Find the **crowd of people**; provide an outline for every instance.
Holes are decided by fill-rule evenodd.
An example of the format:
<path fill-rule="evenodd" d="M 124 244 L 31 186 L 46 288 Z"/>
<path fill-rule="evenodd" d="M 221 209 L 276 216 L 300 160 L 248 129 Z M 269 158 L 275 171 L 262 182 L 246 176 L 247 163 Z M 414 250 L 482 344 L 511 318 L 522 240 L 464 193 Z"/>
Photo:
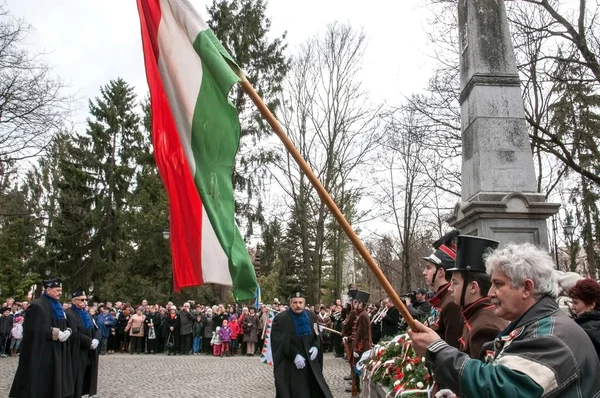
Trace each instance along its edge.
<path fill-rule="evenodd" d="M 548 254 L 530 244 L 512 245 L 497 250 L 498 243 L 484 238 L 461 236 L 455 231 L 434 243 L 434 251 L 425 259 L 423 275 L 428 290 L 421 288 L 403 296 L 407 310 L 416 321 L 410 329 L 391 299 L 369 304 L 370 294 L 352 285 L 346 297 L 330 305 L 308 305 L 300 291 L 286 303 L 260 304 L 258 308 L 233 304 L 209 306 L 187 301 L 178 308 L 174 303 L 150 304 L 144 299 L 139 305 L 120 302 L 89 302 L 85 291 L 77 290 L 71 293 L 69 302 L 62 300 L 62 285 L 59 279 L 45 280 L 43 296 L 29 303 L 7 298 L 0 309 L 0 357 L 21 355 L 10 397 L 38 397 L 45 390 L 60 391 L 52 396 L 69 397 L 95 395 L 99 356 L 116 353 L 181 355 L 252 356 L 261 352 L 270 313 L 277 313 L 273 321 L 272 341 L 275 382 L 279 397 L 298 396 L 279 392 L 295 389 L 311 397 L 330 397 L 331 393 L 322 375 L 323 353 L 330 351 L 350 364 L 348 392 L 359 392 L 361 381 L 353 370 L 366 352 L 379 341 L 407 331 L 411 337 L 415 351 L 425 358 L 435 380 L 432 392 L 441 397 L 478 397 L 482 391 L 495 397 L 508 391 L 533 397 L 550 395 L 600 397 L 600 382 L 596 376 L 600 370 L 600 283 L 575 274 L 556 271 Z M 62 368 L 61 374 L 71 373 L 71 380 L 35 373 L 40 361 L 46 366 Z"/>

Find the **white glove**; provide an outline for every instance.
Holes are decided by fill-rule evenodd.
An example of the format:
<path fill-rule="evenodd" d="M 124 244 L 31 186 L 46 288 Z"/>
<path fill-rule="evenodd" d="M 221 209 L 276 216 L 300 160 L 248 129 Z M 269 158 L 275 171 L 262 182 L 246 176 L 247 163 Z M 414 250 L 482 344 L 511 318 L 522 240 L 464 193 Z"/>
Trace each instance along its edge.
<path fill-rule="evenodd" d="M 342 339 L 344 344 L 347 343 L 348 337 L 346 336 L 345 335 Z"/>
<path fill-rule="evenodd" d="M 95 339 L 93 339 L 90 347 L 91 350 L 95 350 L 98 346 L 99 344 L 99 340 Z"/>
<path fill-rule="evenodd" d="M 359 353 L 355 352 L 353 354 L 354 358 L 359 358 L 360 357 Z"/>
<path fill-rule="evenodd" d="M 443 389 L 438 392 L 435 395 L 436 398 L 452 398 L 457 396 L 450 390 L 446 389 L 445 389 Z"/>
<path fill-rule="evenodd" d="M 68 330 L 58 332 L 58 338 L 60 342 L 64 342 L 67 341 L 71 334 L 71 330 L 70 329 L 66 329 Z"/>
<path fill-rule="evenodd" d="M 310 360 L 314 360 L 317 357 L 318 353 L 318 348 L 316 347 L 312 347 L 309 351 L 310 356 Z"/>
<path fill-rule="evenodd" d="M 295 366 L 296 364 L 297 369 L 303 369 L 305 366 L 305 360 L 301 355 L 297 354 L 294 360 Z"/>

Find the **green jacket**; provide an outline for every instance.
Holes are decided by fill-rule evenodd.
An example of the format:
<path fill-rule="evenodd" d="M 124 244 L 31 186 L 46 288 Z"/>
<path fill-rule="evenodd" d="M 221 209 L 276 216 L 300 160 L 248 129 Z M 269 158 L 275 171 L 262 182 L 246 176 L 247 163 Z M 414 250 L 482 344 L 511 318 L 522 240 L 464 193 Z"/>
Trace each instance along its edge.
<path fill-rule="evenodd" d="M 494 341 L 486 344 L 483 348 L 486 352 L 486 361 L 477 360 L 439 340 L 429 346 L 426 355 L 427 364 L 434 372 L 435 379 L 461 397 L 476 398 L 490 397 L 533 398 L 537 397 L 586 398 L 600 398 L 600 363 L 590 339 L 578 325 L 559 309 L 555 301 L 549 297 L 543 297 L 515 322 L 510 324 Z"/>

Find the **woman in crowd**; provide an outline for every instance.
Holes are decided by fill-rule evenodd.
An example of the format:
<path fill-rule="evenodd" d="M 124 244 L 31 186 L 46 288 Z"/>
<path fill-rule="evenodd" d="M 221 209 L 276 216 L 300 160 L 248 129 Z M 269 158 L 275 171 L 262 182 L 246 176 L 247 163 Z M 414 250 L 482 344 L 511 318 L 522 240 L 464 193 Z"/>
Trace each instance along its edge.
<path fill-rule="evenodd" d="M 213 313 L 211 308 L 206 309 L 206 315 L 203 319 L 202 332 L 202 342 L 201 340 L 202 348 L 202 352 L 208 355 L 211 353 L 211 340 L 213 336 L 214 328 Z"/>
<path fill-rule="evenodd" d="M 576 316 L 575 320 L 589 336 L 593 344 L 600 359 L 600 284 L 592 279 L 581 279 L 569 290 L 569 296 L 572 301 L 571 309 Z"/>
<path fill-rule="evenodd" d="M 169 355 L 175 355 L 179 349 L 180 345 L 180 328 L 181 324 L 179 315 L 177 314 L 177 310 L 175 306 L 172 306 L 169 311 L 169 314 L 165 317 L 164 322 L 165 326 L 163 330 L 163 334 L 165 337 L 165 350 L 167 350 Z"/>
<path fill-rule="evenodd" d="M 142 341 L 144 337 L 144 325 L 145 317 L 143 314 L 144 308 L 140 306 L 137 309 L 135 314 L 130 318 L 124 332 L 128 332 L 131 340 L 130 345 L 130 354 L 133 355 L 134 353 L 139 354 L 142 350 Z"/>
<path fill-rule="evenodd" d="M 117 347 L 122 352 L 127 352 L 128 348 L 129 338 L 125 330 L 126 327 L 131 317 L 131 308 L 128 304 L 124 304 L 122 312 L 118 315 L 117 320 L 115 331 L 116 335 Z"/>
<path fill-rule="evenodd" d="M 255 313 L 255 308 L 251 306 L 247 315 L 245 315 L 242 326 L 244 334 L 243 340 L 247 345 L 247 356 L 254 356 L 255 352 L 255 345 L 257 341 L 257 334 L 259 321 L 258 317 Z"/>

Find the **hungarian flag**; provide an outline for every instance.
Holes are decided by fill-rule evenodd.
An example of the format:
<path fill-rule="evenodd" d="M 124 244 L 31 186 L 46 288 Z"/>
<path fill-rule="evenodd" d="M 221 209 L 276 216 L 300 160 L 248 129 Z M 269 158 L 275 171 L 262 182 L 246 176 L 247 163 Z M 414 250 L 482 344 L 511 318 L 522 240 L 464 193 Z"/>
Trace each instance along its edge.
<path fill-rule="evenodd" d="M 233 189 L 231 179 L 235 155 L 239 146 L 240 127 L 236 109 L 227 99 L 228 92 L 239 79 L 227 63 L 233 60 L 188 0 L 138 0 L 147 81 L 150 89 L 154 154 L 170 202 L 170 232 L 175 290 L 210 283 L 232 286 L 234 295 L 238 300 L 253 299 L 257 288 L 256 276 L 245 244 L 235 222 Z"/>

